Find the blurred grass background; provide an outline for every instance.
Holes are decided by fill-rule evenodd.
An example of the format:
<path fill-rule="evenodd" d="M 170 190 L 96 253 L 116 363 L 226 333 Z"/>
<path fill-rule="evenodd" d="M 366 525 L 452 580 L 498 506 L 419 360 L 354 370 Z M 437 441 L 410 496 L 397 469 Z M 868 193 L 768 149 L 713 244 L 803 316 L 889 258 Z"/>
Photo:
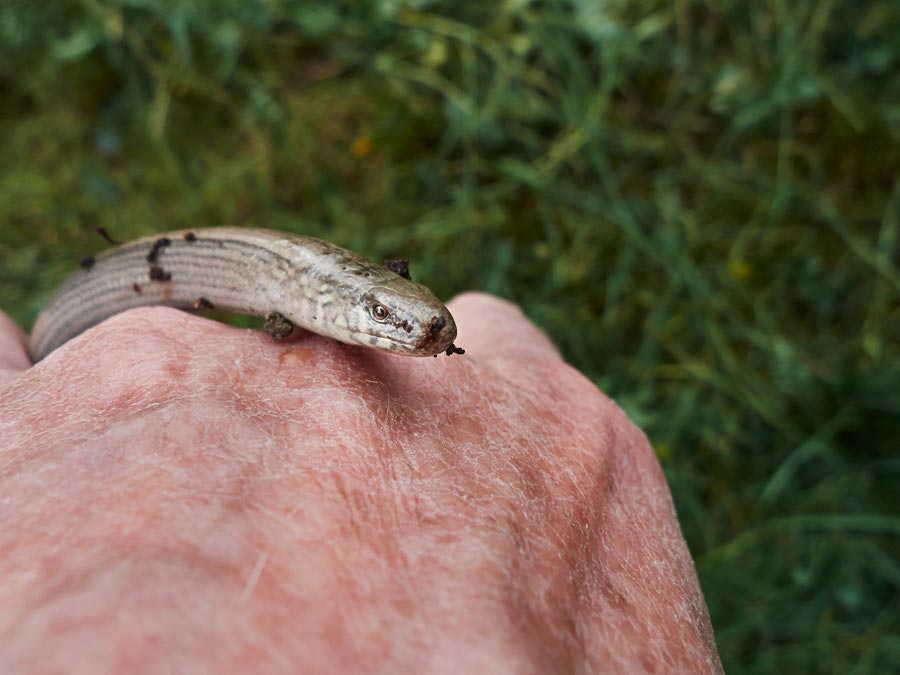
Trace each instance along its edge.
<path fill-rule="evenodd" d="M 48 295 L 80 258 L 106 247 L 94 230 L 102 225 L 120 239 L 163 229 L 231 224 L 259 225 L 322 236 L 375 258 L 411 257 L 414 275 L 444 297 L 475 287 L 513 299 L 555 339 L 569 360 L 621 404 L 650 437 L 667 474 L 710 610 L 721 655 L 729 673 L 900 673 L 900 344 L 900 181 L 900 6 L 892 0 L 747 0 L 364 0 L 52 0 L 3 0 L 0 17 L 0 305 L 27 328 Z"/>

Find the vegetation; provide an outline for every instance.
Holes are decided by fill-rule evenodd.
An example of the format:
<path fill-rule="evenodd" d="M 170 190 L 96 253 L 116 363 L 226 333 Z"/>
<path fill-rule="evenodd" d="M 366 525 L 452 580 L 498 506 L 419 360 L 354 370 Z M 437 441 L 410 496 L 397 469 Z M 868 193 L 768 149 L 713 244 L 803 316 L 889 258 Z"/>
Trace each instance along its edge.
<path fill-rule="evenodd" d="M 80 258 L 106 247 L 94 230 L 103 225 L 119 239 L 176 227 L 252 224 L 319 235 L 377 258 L 400 255 L 413 259 L 413 273 L 444 297 L 473 287 L 512 298 L 554 338 L 570 361 L 619 402 L 648 434 L 666 471 L 711 613 L 728 673 L 900 672 L 900 152 L 900 5 L 890 0 L 762 0 L 355 0 L 4 0 L 0 16 L 0 305 L 27 328 L 48 295 Z"/>

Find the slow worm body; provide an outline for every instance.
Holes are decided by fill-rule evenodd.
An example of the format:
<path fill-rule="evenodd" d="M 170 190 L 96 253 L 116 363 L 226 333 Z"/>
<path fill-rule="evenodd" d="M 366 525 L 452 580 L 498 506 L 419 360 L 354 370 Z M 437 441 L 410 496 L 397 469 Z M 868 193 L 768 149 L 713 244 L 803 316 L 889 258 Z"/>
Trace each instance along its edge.
<path fill-rule="evenodd" d="M 430 290 L 356 254 L 322 240 L 260 229 L 222 227 L 173 232 L 139 239 L 114 248 L 82 263 L 82 268 L 58 289 L 36 320 L 28 347 L 35 363 L 67 341 L 114 314 L 139 306 L 162 305 L 188 309 L 211 309 L 258 316 L 279 315 L 292 324 L 346 343 L 357 344 L 412 356 L 428 356 L 455 351 L 456 326 L 450 313 Z"/>

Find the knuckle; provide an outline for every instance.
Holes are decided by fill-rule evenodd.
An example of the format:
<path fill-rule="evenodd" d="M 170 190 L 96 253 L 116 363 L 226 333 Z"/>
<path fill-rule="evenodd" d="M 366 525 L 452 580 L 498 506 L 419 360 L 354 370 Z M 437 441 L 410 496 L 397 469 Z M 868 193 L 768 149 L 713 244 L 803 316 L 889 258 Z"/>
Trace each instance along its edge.
<path fill-rule="evenodd" d="M 151 392 L 163 393 L 177 383 L 184 374 L 184 367 L 176 365 L 184 360 L 185 354 L 197 331 L 191 324 L 193 317 L 174 309 L 162 307 L 143 307 L 116 314 L 81 336 L 79 341 L 80 353 L 75 355 L 77 362 L 90 368 L 113 389 L 119 386 L 133 389 L 138 388 Z"/>

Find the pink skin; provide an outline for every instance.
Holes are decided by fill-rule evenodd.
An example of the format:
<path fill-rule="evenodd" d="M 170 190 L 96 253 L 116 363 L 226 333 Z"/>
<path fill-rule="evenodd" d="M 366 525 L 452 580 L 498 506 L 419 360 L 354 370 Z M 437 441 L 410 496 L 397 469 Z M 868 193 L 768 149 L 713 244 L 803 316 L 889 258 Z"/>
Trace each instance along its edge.
<path fill-rule="evenodd" d="M 150 308 L 125 312 L 77 338 L 31 369 L 17 327 L 0 316 L 0 672 L 381 673 L 721 673 L 707 612 L 659 465 L 645 437 L 610 400 L 562 360 L 548 339 L 512 304 L 481 294 L 465 294 L 451 302 L 465 356 L 414 359 L 347 346 L 310 334 L 276 345 L 262 332 L 240 330 L 170 309 Z"/>

